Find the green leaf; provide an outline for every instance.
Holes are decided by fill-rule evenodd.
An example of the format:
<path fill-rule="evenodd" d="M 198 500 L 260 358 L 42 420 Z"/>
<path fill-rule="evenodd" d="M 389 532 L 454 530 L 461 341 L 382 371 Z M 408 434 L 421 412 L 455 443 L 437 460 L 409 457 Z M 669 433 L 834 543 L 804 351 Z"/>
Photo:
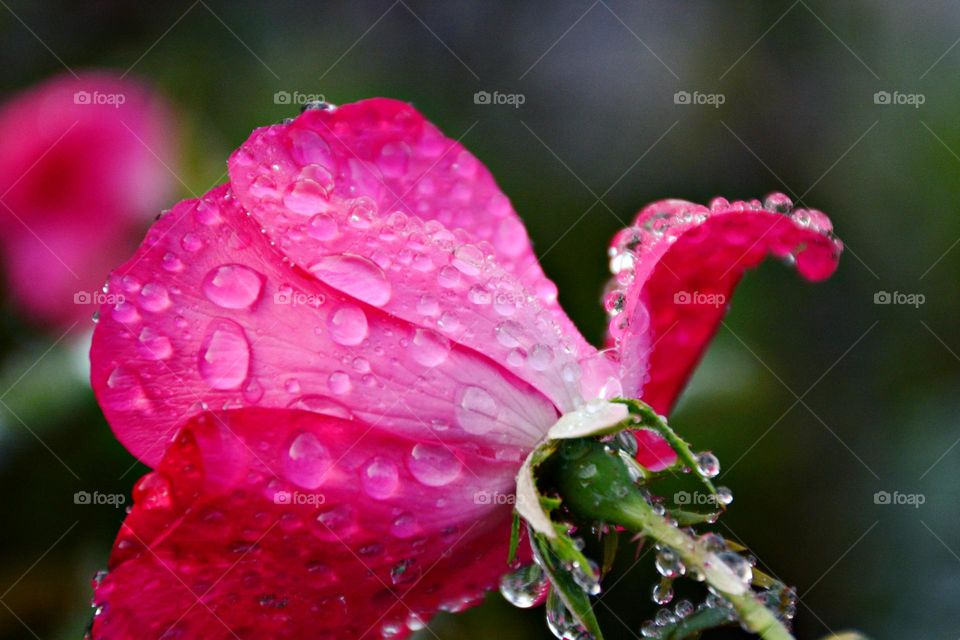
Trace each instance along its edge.
<path fill-rule="evenodd" d="M 558 547 L 565 556 L 569 553 L 569 549 L 538 533 L 531 533 L 534 547 L 542 566 L 548 575 L 554 591 L 575 618 L 579 624 L 598 640 L 603 640 L 603 636 L 593 610 L 589 597 L 575 580 L 565 566 L 566 561 L 558 556 L 556 551 Z"/>

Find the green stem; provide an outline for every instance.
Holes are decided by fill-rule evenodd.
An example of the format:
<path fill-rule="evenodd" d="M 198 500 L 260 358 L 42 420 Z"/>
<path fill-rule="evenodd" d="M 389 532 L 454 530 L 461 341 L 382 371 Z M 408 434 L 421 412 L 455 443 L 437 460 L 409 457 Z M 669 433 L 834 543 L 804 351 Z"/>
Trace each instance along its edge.
<path fill-rule="evenodd" d="M 621 512 L 625 520 L 622 524 L 672 549 L 681 559 L 688 570 L 692 568 L 709 579 L 706 563 L 707 553 L 700 544 L 685 532 L 673 526 L 662 516 L 658 515 L 645 500 L 632 500 L 622 506 Z M 743 625 L 766 640 L 794 640 L 792 635 L 778 618 L 765 605 L 755 598 L 752 591 L 737 595 L 725 591 L 712 585 L 736 610 Z"/>
<path fill-rule="evenodd" d="M 568 509 L 578 517 L 588 521 L 601 521 L 622 526 L 672 549 L 680 558 L 688 570 L 703 576 L 713 589 L 731 603 L 744 627 L 767 640 L 794 640 L 792 635 L 774 613 L 755 597 L 749 586 L 742 588 L 730 570 L 703 544 L 656 512 L 636 488 L 619 456 L 600 442 L 580 440 L 566 442 L 561 445 L 552 468 L 552 479 Z"/>

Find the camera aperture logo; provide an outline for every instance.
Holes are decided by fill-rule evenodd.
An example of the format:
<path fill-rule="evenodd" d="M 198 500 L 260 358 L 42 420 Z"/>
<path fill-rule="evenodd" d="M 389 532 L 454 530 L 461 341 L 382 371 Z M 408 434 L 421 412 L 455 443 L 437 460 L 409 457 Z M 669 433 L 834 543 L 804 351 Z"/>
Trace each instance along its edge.
<path fill-rule="evenodd" d="M 293 306 L 303 306 L 315 308 L 321 307 L 324 303 L 326 298 L 323 294 L 311 293 L 289 289 L 282 289 L 274 294 L 273 299 L 274 303 L 278 305 Z"/>
<path fill-rule="evenodd" d="M 126 496 L 121 493 L 102 493 L 98 491 L 88 492 L 90 491 L 79 491 L 74 493 L 73 500 L 75 505 L 94 506 L 106 505 L 118 508 L 123 506 L 126 502 Z"/>
<path fill-rule="evenodd" d="M 526 99 L 524 94 L 520 93 L 502 93 L 498 91 L 489 92 L 484 90 L 474 93 L 474 104 L 481 105 L 509 105 L 518 108 L 525 103 Z"/>
<path fill-rule="evenodd" d="M 320 493 L 279 490 L 273 496 L 273 503 L 279 505 L 297 505 L 319 507 L 325 504 L 325 495 Z"/>
<path fill-rule="evenodd" d="M 697 491 L 692 492 L 686 491 L 678 491 L 673 495 L 673 499 L 676 504 L 682 506 L 709 506 L 718 507 L 722 505 L 719 497 L 710 493 Z"/>
<path fill-rule="evenodd" d="M 106 293 L 102 291 L 79 291 L 74 294 L 74 304 L 79 305 L 95 305 L 99 306 L 104 304 L 113 305 L 120 304 L 125 302 L 125 295 L 117 293 Z"/>
<path fill-rule="evenodd" d="M 494 491 L 484 491 L 477 491 L 473 497 L 474 504 L 483 505 L 515 505 L 517 498 L 515 494 L 511 493 L 505 493 Z"/>
<path fill-rule="evenodd" d="M 718 308 L 726 304 L 727 296 L 721 293 L 707 293 L 696 291 L 677 291 L 674 295 L 674 304 L 681 305 L 712 306 Z"/>
<path fill-rule="evenodd" d="M 898 91 L 889 92 L 881 90 L 874 93 L 873 102 L 877 105 L 911 106 L 917 109 L 926 102 L 925 94 L 919 93 L 902 93 Z"/>
<path fill-rule="evenodd" d="M 900 506 L 902 505 L 911 506 L 918 510 L 926 501 L 925 494 L 919 493 L 902 493 L 898 491 L 889 492 L 887 491 L 879 491 L 874 494 L 874 504 L 879 505 L 895 505 Z"/>
<path fill-rule="evenodd" d="M 911 306 L 918 308 L 925 303 L 925 295 L 921 293 L 910 293 L 895 291 L 891 292 L 887 291 L 878 291 L 874 293 L 874 304 L 881 305 L 900 305 Z"/>
<path fill-rule="evenodd" d="M 719 93 L 705 93 L 697 91 L 692 92 L 684 91 L 679 91 L 674 94 L 674 104 L 679 105 L 710 106 L 718 108 L 726 102 L 725 94 Z"/>
<path fill-rule="evenodd" d="M 301 106 L 312 103 L 325 103 L 326 101 L 324 94 L 312 93 L 308 93 L 297 91 L 292 92 L 281 90 L 274 93 L 274 103 L 278 105 L 297 105 Z"/>
<path fill-rule="evenodd" d="M 126 102 L 126 96 L 122 93 L 103 93 L 99 91 L 89 91 L 81 90 L 75 92 L 73 96 L 73 102 L 77 105 L 103 105 L 112 106 L 117 109 Z"/>

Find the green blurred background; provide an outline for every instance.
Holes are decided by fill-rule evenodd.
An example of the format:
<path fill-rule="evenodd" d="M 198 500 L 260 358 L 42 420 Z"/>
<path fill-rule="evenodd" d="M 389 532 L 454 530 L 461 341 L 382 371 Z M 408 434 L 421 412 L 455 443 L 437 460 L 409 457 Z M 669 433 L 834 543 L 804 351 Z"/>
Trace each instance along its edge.
<path fill-rule="evenodd" d="M 957 287 L 960 258 L 960 134 L 956 106 L 960 90 L 960 5 L 954 2 L 834 1 L 484 2 L 165 2 L 147 9 L 139 3 L 5 0 L 0 8 L 0 90 L 7 96 L 64 68 L 109 67 L 148 79 L 174 102 L 184 125 L 183 197 L 223 180 L 226 156 L 257 126 L 296 114 L 296 106 L 275 103 L 275 92 L 322 94 L 334 104 L 380 95 L 411 101 L 451 137 L 459 138 L 488 165 L 523 217 L 568 312 L 592 341 L 600 341 L 605 321 L 598 299 L 607 273 L 606 243 L 641 205 L 669 195 L 704 202 L 716 195 L 750 199 L 778 189 L 830 214 L 847 250 L 835 277 L 814 287 L 773 261 L 747 277 L 721 330 L 674 416 L 674 426 L 699 447 L 715 449 L 737 499 L 719 527 L 723 534 L 747 541 L 764 566 L 797 587 L 802 599 L 795 626 L 802 639 L 855 626 L 876 638 L 956 638 L 960 633 L 960 534 L 958 517 L 960 298 Z M 82 355 L 58 345 L 36 364 L 54 340 L 19 317 L 5 299 L 0 336 L 4 398 L 21 419 L 0 410 L 0 501 L 0 638 L 79 638 L 89 613 L 89 579 L 104 564 L 123 509 L 73 504 L 74 491 L 126 492 L 144 469 L 113 439 L 80 375 Z M 634 638 L 655 608 L 648 595 L 653 573 L 649 555 L 636 564 L 626 552 L 597 609 L 610 638 Z M 485 605 L 460 616 L 442 616 L 430 626 L 439 638 L 548 638 L 540 610 L 520 612 L 492 594 Z M 481 90 L 523 94 L 522 106 L 475 104 L 474 93 Z M 920 307 L 873 304 L 877 291 L 924 294 Z M 923 106 L 875 104 L 877 91 L 924 95 Z M 721 106 L 674 104 L 677 91 L 724 95 Z M 877 491 L 924 495 L 923 506 L 876 504 Z M 726 630 L 707 637 L 742 637 Z"/>

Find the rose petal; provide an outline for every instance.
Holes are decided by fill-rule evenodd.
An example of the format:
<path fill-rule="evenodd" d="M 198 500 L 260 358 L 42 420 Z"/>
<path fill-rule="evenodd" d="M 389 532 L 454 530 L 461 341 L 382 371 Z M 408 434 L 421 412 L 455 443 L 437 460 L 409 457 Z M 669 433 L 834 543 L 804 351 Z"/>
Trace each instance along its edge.
<path fill-rule="evenodd" d="M 746 269 L 756 266 L 767 254 L 794 262 L 800 274 L 810 280 L 826 279 L 835 269 L 841 248 L 824 213 L 815 210 L 793 209 L 788 197 L 773 193 L 762 206 L 759 201 L 730 203 L 719 198 L 708 207 L 678 200 L 666 200 L 649 205 L 637 215 L 633 226 L 618 233 L 611 246 L 611 267 L 616 275 L 604 305 L 612 315 L 608 342 L 621 350 L 623 384 L 628 397 L 639 397 L 663 414 L 669 411 L 724 315 L 734 289 Z"/>
<path fill-rule="evenodd" d="M 355 638 L 385 635 L 403 637 L 426 622 L 438 609 L 460 610 L 477 602 L 505 570 L 512 508 L 502 501 L 482 497 L 511 495 L 513 464 L 482 457 L 467 449 L 411 442 L 377 426 L 365 427 L 366 434 L 358 438 L 357 423 L 296 410 L 244 409 L 198 415 L 180 432 L 158 468 L 137 483 L 134 506 L 115 543 L 108 574 L 96 588 L 95 603 L 100 608 L 93 625 L 93 637 L 115 640 L 151 637 L 218 638 Z"/>
<path fill-rule="evenodd" d="M 484 352 L 464 347 L 458 339 L 469 330 L 479 342 L 480 329 L 484 330 L 483 346 L 498 345 L 494 325 L 470 324 L 485 311 L 491 323 L 496 313 L 467 301 L 463 290 L 456 294 L 418 286 L 414 275 L 405 281 L 403 271 L 391 272 L 392 299 L 416 306 L 430 295 L 438 309 L 457 310 L 462 322 L 456 332 L 440 326 L 444 315 L 419 314 L 412 323 L 391 313 L 392 307 L 358 290 L 372 270 L 351 283 L 349 269 L 333 278 L 336 289 L 293 265 L 259 231 L 258 224 L 241 209 L 227 187 L 219 187 L 200 200 L 182 202 L 154 225 L 137 254 L 110 276 L 109 292 L 123 301 L 102 307 L 91 353 L 93 387 L 106 416 L 120 440 L 146 464 L 156 465 L 176 427 L 184 418 L 204 410 L 248 406 L 296 408 L 388 426 L 392 432 L 425 441 L 439 438 L 450 444 L 470 443 L 490 454 L 519 462 L 557 417 L 556 409 L 492 348 Z M 514 310 L 523 324 L 535 331 L 537 307 L 521 301 Z M 370 269 L 381 269 L 359 253 L 354 259 Z M 557 362 L 563 362 L 561 346 L 553 347 Z M 336 273 L 339 262 L 324 267 Z"/>
<path fill-rule="evenodd" d="M 378 215 L 385 217 L 396 211 L 427 221 L 437 221 L 450 231 L 465 230 L 472 245 L 483 241 L 505 271 L 514 276 L 553 316 L 575 348 L 592 351 L 557 304 L 557 287 L 543 275 L 523 224 L 485 166 L 458 142 L 445 136 L 408 103 L 378 97 L 334 108 L 308 110 L 290 123 L 261 128 L 230 158 L 230 177 L 234 189 L 244 206 L 258 217 L 268 232 L 279 241 L 289 230 L 330 209 L 357 206 L 361 216 Z M 312 242 L 288 249 L 296 262 L 315 260 L 319 243 Z M 284 203 L 284 210 L 298 213 L 291 221 L 283 219 L 281 208 L 258 209 L 264 202 Z"/>

